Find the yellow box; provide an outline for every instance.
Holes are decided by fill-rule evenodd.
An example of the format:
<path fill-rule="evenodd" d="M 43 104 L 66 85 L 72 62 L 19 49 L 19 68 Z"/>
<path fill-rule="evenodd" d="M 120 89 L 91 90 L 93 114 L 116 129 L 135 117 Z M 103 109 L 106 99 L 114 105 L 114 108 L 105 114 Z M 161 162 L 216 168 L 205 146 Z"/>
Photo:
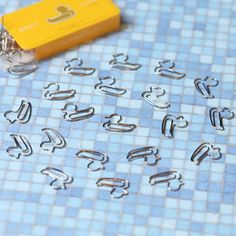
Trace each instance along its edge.
<path fill-rule="evenodd" d="M 42 59 L 97 37 L 120 28 L 120 9 L 110 0 L 44 0 L 11 13 L 4 15 L 4 27 L 22 49 L 27 50 L 35 50 L 37 59 Z"/>

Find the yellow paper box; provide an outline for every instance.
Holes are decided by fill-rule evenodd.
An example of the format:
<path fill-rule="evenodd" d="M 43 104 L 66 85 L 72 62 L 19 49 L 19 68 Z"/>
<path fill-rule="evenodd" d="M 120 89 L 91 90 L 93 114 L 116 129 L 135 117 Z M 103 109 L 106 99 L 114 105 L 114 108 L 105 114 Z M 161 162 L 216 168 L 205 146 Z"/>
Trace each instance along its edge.
<path fill-rule="evenodd" d="M 35 50 L 37 60 L 38 59 L 42 59 L 50 56 L 54 54 L 90 40 L 107 33 L 116 30 L 120 27 L 120 9 L 110 0 L 45 0 L 18 10 L 12 13 L 4 15 L 4 27 L 22 49 L 27 50 Z"/>

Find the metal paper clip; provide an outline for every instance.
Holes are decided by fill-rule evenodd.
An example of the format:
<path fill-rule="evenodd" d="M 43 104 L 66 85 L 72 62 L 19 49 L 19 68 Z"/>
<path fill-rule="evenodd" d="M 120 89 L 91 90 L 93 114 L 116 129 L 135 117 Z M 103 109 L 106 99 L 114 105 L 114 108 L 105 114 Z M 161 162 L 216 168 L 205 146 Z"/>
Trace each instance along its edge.
<path fill-rule="evenodd" d="M 213 160 L 218 160 L 222 158 L 222 156 L 221 149 L 218 147 L 214 147 L 212 144 L 208 143 L 202 143 L 194 152 L 191 157 L 191 161 L 198 165 L 202 162 L 204 158 L 208 157 Z"/>
<path fill-rule="evenodd" d="M 16 146 L 12 146 L 8 147 L 6 151 L 9 155 L 10 156 L 15 158 L 18 159 L 22 156 L 30 156 L 33 152 L 31 145 L 25 136 L 17 134 L 11 134 L 10 136 L 13 138 L 15 145 Z"/>
<path fill-rule="evenodd" d="M 225 107 L 222 109 L 215 107 L 214 107 L 210 109 L 209 114 L 211 123 L 213 127 L 217 130 L 225 130 L 223 122 L 223 119 L 232 120 L 235 116 L 234 112 Z"/>
<path fill-rule="evenodd" d="M 112 67 L 116 69 L 123 70 L 131 71 L 138 70 L 143 65 L 139 64 L 135 64 L 128 62 L 129 58 L 127 54 L 123 53 L 118 53 L 120 54 L 114 54 L 113 56 L 114 60 L 113 58 L 109 63 Z"/>
<path fill-rule="evenodd" d="M 8 73 L 14 76 L 25 76 L 34 72 L 39 68 L 38 66 L 38 62 L 36 61 L 31 61 L 33 62 L 26 63 L 22 63 L 22 62 L 18 64 L 13 64 L 8 67 Z"/>
<path fill-rule="evenodd" d="M 106 154 L 92 150 L 80 150 L 76 155 L 77 158 L 80 159 L 84 159 L 89 161 L 87 168 L 91 171 L 96 172 L 94 171 L 104 170 L 105 168 L 105 164 L 109 161 L 109 157 Z"/>
<path fill-rule="evenodd" d="M 161 97 L 165 95 L 165 90 L 159 87 L 153 88 L 154 87 L 150 87 L 150 91 L 146 91 L 142 93 L 142 96 L 146 102 L 147 102 L 153 106 L 158 108 L 160 109 L 164 109 L 170 107 L 170 103 L 167 102 L 162 100 Z"/>
<path fill-rule="evenodd" d="M 64 149 L 62 148 L 66 147 L 66 142 L 63 136 L 57 131 L 51 128 L 43 128 L 42 131 L 47 135 L 48 139 L 47 141 L 43 141 L 40 145 L 40 146 L 44 151 L 48 151 L 52 153 L 56 150 L 54 149 Z"/>
<path fill-rule="evenodd" d="M 96 183 L 98 187 L 107 187 L 111 188 L 111 189 L 110 193 L 113 198 L 117 199 L 121 198 L 126 195 L 128 195 L 128 193 L 127 189 L 128 189 L 130 185 L 128 181 L 129 180 L 118 178 L 100 178 Z"/>
<path fill-rule="evenodd" d="M 134 124 L 128 124 L 122 123 L 120 122 L 124 119 L 123 118 L 121 115 L 117 114 L 113 114 L 104 118 L 108 119 L 108 121 L 104 123 L 103 122 L 103 126 L 107 131 L 118 132 L 132 132 L 136 127 L 136 125 Z"/>
<path fill-rule="evenodd" d="M 30 120 L 32 112 L 32 106 L 30 102 L 25 102 L 27 101 L 23 100 L 22 99 L 20 107 L 15 111 L 10 110 L 4 113 L 4 117 L 12 124 L 16 122 L 23 124 L 27 123 Z"/>
<path fill-rule="evenodd" d="M 175 70 L 175 62 L 172 60 L 164 60 L 157 63 L 159 64 L 154 70 L 157 74 L 167 78 L 172 79 L 178 80 L 183 78 L 184 76 L 185 78 L 185 73 L 182 73 Z"/>
<path fill-rule="evenodd" d="M 179 116 L 167 115 L 163 118 L 162 125 L 162 133 L 165 137 L 170 138 L 174 138 L 174 131 L 175 127 L 180 128 L 184 128 L 188 126 L 188 121 L 185 120 L 183 116 Z"/>
<path fill-rule="evenodd" d="M 126 93 L 126 89 L 115 87 L 112 86 L 116 83 L 116 79 L 113 77 L 107 76 L 109 77 L 99 78 L 100 83 L 99 83 L 95 85 L 95 89 L 99 91 L 101 93 L 107 95 L 116 96 L 116 97 L 124 95 Z"/>
<path fill-rule="evenodd" d="M 39 172 L 42 174 L 51 177 L 53 179 L 50 183 L 50 185 L 54 190 L 58 190 L 63 189 L 63 190 L 67 189 L 67 185 L 72 183 L 73 181 L 73 177 L 66 173 L 61 170 L 51 167 L 47 167 Z"/>
<path fill-rule="evenodd" d="M 184 183 L 185 182 L 181 181 L 182 177 L 180 173 L 179 172 L 174 170 L 169 170 L 171 171 L 161 172 L 163 173 L 158 173 L 149 177 L 149 183 L 150 185 L 154 185 L 163 183 L 167 183 L 168 190 L 171 191 L 179 191 L 184 184 Z M 174 185 L 176 187 L 170 187 Z"/>
<path fill-rule="evenodd" d="M 63 109 L 61 109 L 64 114 L 63 117 L 66 121 L 71 122 L 81 121 L 82 120 L 87 119 L 93 116 L 95 111 L 96 110 L 92 107 L 90 107 L 86 109 L 79 110 L 77 105 L 73 103 L 67 103 Z"/>
<path fill-rule="evenodd" d="M 64 68 L 64 72 L 68 74 L 79 76 L 89 76 L 93 74 L 96 70 L 95 68 L 86 67 L 82 67 L 83 61 L 79 58 L 74 58 L 66 62 L 67 65 Z"/>
<path fill-rule="evenodd" d="M 57 83 L 51 83 L 44 87 L 44 97 L 49 100 L 66 100 L 74 97 L 76 93 L 76 90 L 72 89 L 68 90 L 60 90 L 60 85 Z"/>
<path fill-rule="evenodd" d="M 145 165 L 152 166 L 158 165 L 157 164 L 160 159 L 161 161 L 161 157 L 159 155 L 159 151 L 157 147 L 151 146 L 145 146 L 147 147 L 143 147 L 132 150 L 128 153 L 127 158 L 128 161 L 134 161 L 140 159 L 144 159 L 144 161 Z M 153 161 L 148 161 L 151 160 Z"/>
<path fill-rule="evenodd" d="M 212 87 L 216 87 L 219 83 L 219 81 L 214 78 L 208 76 L 204 78 L 205 79 L 199 78 L 195 79 L 194 82 L 195 86 L 197 90 L 202 96 L 202 97 L 207 99 L 211 99 L 215 97 L 211 92 L 210 88 Z"/>

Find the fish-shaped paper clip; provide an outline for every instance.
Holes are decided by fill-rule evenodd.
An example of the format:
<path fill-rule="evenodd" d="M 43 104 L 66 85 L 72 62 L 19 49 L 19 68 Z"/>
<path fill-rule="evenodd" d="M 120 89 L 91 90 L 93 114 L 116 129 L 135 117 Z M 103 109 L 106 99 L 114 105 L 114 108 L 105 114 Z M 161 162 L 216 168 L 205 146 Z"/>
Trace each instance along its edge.
<path fill-rule="evenodd" d="M 60 89 L 60 85 L 57 83 L 49 83 L 48 85 L 44 87 L 44 98 L 48 100 L 56 100 L 54 101 L 66 100 L 74 97 L 76 93 L 76 90 L 72 89 L 66 90 L 62 90 Z"/>
<path fill-rule="evenodd" d="M 159 87 L 154 88 L 152 87 L 151 86 L 149 91 L 147 91 L 143 92 L 142 95 L 143 99 L 147 102 L 153 106 L 158 108 L 160 109 L 164 109 L 170 107 L 170 103 L 169 103 L 166 101 L 162 100 L 162 98 L 166 93 L 164 89 Z"/>
<path fill-rule="evenodd" d="M 138 160 L 140 159 L 144 159 L 144 161 L 145 165 L 149 166 L 153 166 L 157 165 L 158 161 L 162 159 L 161 158 L 159 155 L 159 151 L 157 147 L 151 146 L 147 146 L 139 148 L 130 151 L 127 156 L 127 160 L 131 162 L 132 161 Z"/>
<path fill-rule="evenodd" d="M 64 67 L 64 71 L 65 73 L 77 76 L 89 76 L 95 73 L 96 69 L 91 67 L 82 67 L 83 63 L 82 59 L 78 58 L 73 58 L 73 59 L 66 61 L 66 66 Z"/>
<path fill-rule="evenodd" d="M 155 185 L 159 184 L 166 183 L 169 191 L 179 191 L 184 184 L 185 183 L 181 180 L 182 178 L 182 174 L 175 170 L 171 170 L 169 171 L 158 173 L 149 177 L 149 184 L 151 185 Z"/>
<path fill-rule="evenodd" d="M 63 190 L 67 189 L 67 185 L 72 183 L 73 181 L 73 177 L 59 169 L 51 167 L 47 167 L 39 172 L 42 173 L 40 174 L 46 175 L 52 178 L 53 179 L 50 183 L 51 188 L 55 190 L 58 190 L 63 189 Z"/>
<path fill-rule="evenodd" d="M 105 154 L 97 151 L 91 150 L 80 150 L 76 155 L 77 158 L 79 159 L 83 159 L 88 160 L 89 163 L 87 165 L 88 170 L 92 171 L 96 172 L 94 171 L 104 170 L 105 168 L 105 164 L 109 162 L 109 157 Z"/>
<path fill-rule="evenodd" d="M 194 152 L 191 157 L 191 161 L 198 165 L 207 157 L 213 160 L 218 160 L 222 158 L 222 156 L 221 149 L 219 147 L 215 147 L 210 143 L 202 143 Z"/>
<path fill-rule="evenodd" d="M 129 58 L 127 54 L 123 53 L 113 54 L 113 58 L 109 63 L 112 67 L 113 68 L 120 70 L 129 71 L 134 71 L 139 69 L 143 65 L 135 63 L 136 64 L 132 63 L 129 62 Z"/>
<path fill-rule="evenodd" d="M 157 62 L 159 64 L 154 70 L 157 74 L 166 78 L 178 80 L 183 78 L 184 76 L 185 78 L 185 73 L 178 72 L 175 68 L 175 62 L 172 60 L 165 60 Z"/>
<path fill-rule="evenodd" d="M 104 118 L 108 119 L 108 121 L 103 123 L 103 127 L 108 131 L 115 132 L 131 132 L 137 127 L 135 126 L 137 125 L 133 124 L 122 123 L 123 117 L 120 115 L 115 113 L 111 115 Z"/>
<path fill-rule="evenodd" d="M 128 195 L 128 189 L 130 185 L 128 181 L 129 180 L 118 178 L 100 178 L 96 183 L 98 187 L 106 187 L 111 188 L 111 189 L 110 193 L 112 197 L 117 199 L 121 198 L 126 195 Z"/>
<path fill-rule="evenodd" d="M 162 125 L 162 133 L 164 136 L 165 137 L 170 138 L 174 138 L 174 133 L 175 127 L 180 128 L 184 128 L 188 126 L 188 121 L 183 118 L 185 117 L 181 116 L 167 115 L 163 118 Z"/>
<path fill-rule="evenodd" d="M 10 110 L 4 113 L 4 117 L 12 124 L 16 122 L 21 124 L 25 124 L 26 123 L 30 120 L 32 112 L 32 107 L 31 103 L 24 100 L 22 100 L 20 105 L 18 109 L 16 111 Z"/>
<path fill-rule="evenodd" d="M 124 95 L 126 93 L 126 89 L 121 88 L 117 87 L 114 86 L 116 82 L 116 79 L 113 77 L 107 76 L 109 77 L 99 78 L 100 83 L 99 83 L 95 85 L 95 89 L 99 92 L 103 94 L 118 97 Z"/>
<path fill-rule="evenodd" d="M 217 130 L 221 130 L 221 131 L 225 130 L 224 125 L 224 124 L 223 120 L 225 119 L 230 120 L 234 118 L 235 116 L 234 112 L 232 112 L 229 108 L 225 107 L 222 109 L 215 107 L 214 107 L 209 110 L 209 115 L 212 126 Z"/>

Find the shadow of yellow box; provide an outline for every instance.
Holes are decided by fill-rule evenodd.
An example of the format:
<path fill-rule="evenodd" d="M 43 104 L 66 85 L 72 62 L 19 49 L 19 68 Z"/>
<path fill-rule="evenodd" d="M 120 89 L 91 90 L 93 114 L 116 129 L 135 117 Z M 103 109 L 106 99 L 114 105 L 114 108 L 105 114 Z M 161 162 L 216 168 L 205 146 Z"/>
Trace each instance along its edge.
<path fill-rule="evenodd" d="M 27 50 L 35 50 L 36 58 L 39 60 L 50 56 L 57 53 L 105 34 L 113 31 L 119 29 L 120 25 L 120 9 L 110 0 L 45 0 L 18 10 L 12 13 L 4 15 L 4 27 L 22 49 Z"/>

